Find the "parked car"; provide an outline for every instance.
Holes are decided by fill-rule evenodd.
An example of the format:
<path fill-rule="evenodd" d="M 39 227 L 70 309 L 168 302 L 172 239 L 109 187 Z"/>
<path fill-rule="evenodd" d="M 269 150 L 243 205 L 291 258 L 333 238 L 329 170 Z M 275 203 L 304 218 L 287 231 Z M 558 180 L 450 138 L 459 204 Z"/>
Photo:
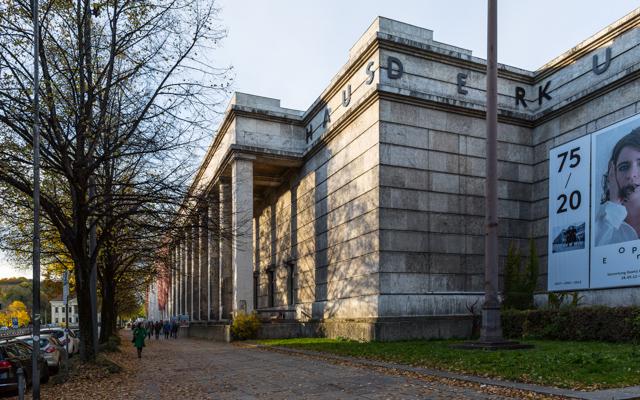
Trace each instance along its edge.
<path fill-rule="evenodd" d="M 47 363 L 50 372 L 55 372 L 59 371 L 60 366 L 65 357 L 65 347 L 54 337 L 43 333 L 40 337 L 40 350 Z M 15 339 L 20 340 L 32 346 L 33 341 L 31 336 L 22 336 Z"/>
<path fill-rule="evenodd" d="M 27 385 L 30 385 L 32 380 L 32 348 L 27 344 L 21 341 L 15 340 L 0 342 L 0 393 L 17 391 L 18 385 L 18 369 L 22 368 L 25 375 Z M 38 358 L 38 364 L 41 382 L 48 382 L 49 376 L 47 362 L 41 354 Z"/>
<path fill-rule="evenodd" d="M 68 330 L 68 334 L 67 337 L 69 342 L 67 347 L 67 341 L 65 341 L 65 329 L 61 328 L 48 328 L 41 330 L 41 334 L 45 334 L 50 335 L 56 338 L 68 351 L 69 357 L 79 352 L 80 341 L 78 337 L 74 334 L 72 330 Z"/>

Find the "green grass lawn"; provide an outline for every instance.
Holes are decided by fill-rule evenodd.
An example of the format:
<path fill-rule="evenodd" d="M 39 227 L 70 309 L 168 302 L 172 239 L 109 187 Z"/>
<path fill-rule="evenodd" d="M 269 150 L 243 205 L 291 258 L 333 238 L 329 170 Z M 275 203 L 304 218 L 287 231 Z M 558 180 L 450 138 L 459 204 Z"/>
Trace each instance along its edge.
<path fill-rule="evenodd" d="M 619 344 L 594 342 L 524 341 L 535 345 L 533 349 L 510 351 L 493 351 L 452 349 L 450 345 L 458 342 L 449 340 L 391 342 L 373 342 L 363 343 L 344 340 L 305 338 L 304 339 L 262 340 L 257 343 L 270 346 L 282 346 L 399 363 L 471 374 L 573 389 L 597 389 L 640 385 L 640 346 L 631 344 Z"/>

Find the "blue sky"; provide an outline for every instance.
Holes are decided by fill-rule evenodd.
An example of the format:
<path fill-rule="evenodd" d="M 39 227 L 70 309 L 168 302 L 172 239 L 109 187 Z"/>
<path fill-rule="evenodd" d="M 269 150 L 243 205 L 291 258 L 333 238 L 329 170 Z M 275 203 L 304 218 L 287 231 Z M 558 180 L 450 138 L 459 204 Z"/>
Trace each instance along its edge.
<path fill-rule="evenodd" d="M 222 9 L 219 22 L 228 29 L 228 36 L 216 52 L 207 56 L 219 66 L 233 65 L 235 77 L 234 90 L 280 99 L 284 107 L 306 109 L 323 90 L 334 75 L 347 60 L 349 50 L 377 16 L 384 16 L 433 30 L 435 40 L 471 50 L 475 56 L 486 58 L 486 1 L 482 0 L 325 0 L 321 1 L 299 0 L 218 0 Z M 498 0 L 499 62 L 530 70 L 534 70 L 640 6 L 640 0 Z M 30 275 L 30 269 L 17 271 L 5 261 L 0 253 L 0 278 L 15 275 Z"/>
<path fill-rule="evenodd" d="M 486 0 L 326 0 L 320 1 L 298 0 L 219 0 L 222 7 L 221 23 L 227 26 L 230 33 L 223 43 L 223 47 L 213 58 L 218 60 L 219 65 L 233 65 L 236 77 L 235 90 L 280 99 L 284 107 L 306 109 L 323 90 L 334 75 L 347 60 L 349 49 L 364 32 L 377 16 L 383 16 L 433 30 L 435 40 L 471 50 L 475 56 L 486 58 Z M 498 48 L 499 62 L 526 69 L 534 70 L 633 10 L 640 6 L 640 0 L 498 0 L 499 37 Z"/>

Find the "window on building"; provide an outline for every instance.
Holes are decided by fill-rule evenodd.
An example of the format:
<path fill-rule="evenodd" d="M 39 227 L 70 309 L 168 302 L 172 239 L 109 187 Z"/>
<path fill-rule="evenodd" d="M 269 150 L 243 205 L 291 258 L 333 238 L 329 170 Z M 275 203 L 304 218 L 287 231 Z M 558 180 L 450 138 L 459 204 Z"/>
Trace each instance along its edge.
<path fill-rule="evenodd" d="M 57 317 L 56 316 L 55 321 L 56 324 L 59 323 L 59 318 Z"/>
<path fill-rule="evenodd" d="M 66 320 L 65 317 L 62 317 L 62 321 L 63 323 L 67 321 Z"/>
<path fill-rule="evenodd" d="M 56 305 L 55 309 L 55 313 L 58 313 L 59 311 L 59 309 Z"/>
<path fill-rule="evenodd" d="M 275 271 L 273 265 L 268 271 L 267 269 L 268 283 L 268 307 L 274 307 L 275 303 Z"/>

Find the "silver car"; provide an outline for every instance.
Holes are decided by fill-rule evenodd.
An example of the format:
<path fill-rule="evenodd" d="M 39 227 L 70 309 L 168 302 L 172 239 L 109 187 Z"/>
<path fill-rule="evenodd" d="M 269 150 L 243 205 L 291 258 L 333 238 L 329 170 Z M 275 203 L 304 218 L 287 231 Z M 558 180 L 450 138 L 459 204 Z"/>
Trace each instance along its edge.
<path fill-rule="evenodd" d="M 65 328 L 46 328 L 41 330 L 41 334 L 45 334 L 50 335 L 54 337 L 67 349 L 69 356 L 71 356 L 79 352 L 80 341 L 76 335 L 74 334 L 72 330 L 67 330 L 67 341 L 65 341 Z"/>
<path fill-rule="evenodd" d="M 47 363 L 49 370 L 55 372 L 59 371 L 60 366 L 64 359 L 64 352 L 66 351 L 59 341 L 54 337 L 45 334 L 40 336 L 40 350 Z M 31 336 L 22 336 L 15 338 L 32 346 L 33 341 Z"/>

